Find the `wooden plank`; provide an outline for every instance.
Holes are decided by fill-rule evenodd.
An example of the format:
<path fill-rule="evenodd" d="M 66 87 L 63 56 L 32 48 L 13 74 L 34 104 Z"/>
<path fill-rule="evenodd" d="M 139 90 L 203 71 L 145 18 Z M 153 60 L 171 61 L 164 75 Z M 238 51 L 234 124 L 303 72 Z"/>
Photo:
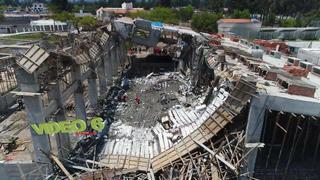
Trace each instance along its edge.
<path fill-rule="evenodd" d="M 57 157 L 51 154 L 50 156 L 52 159 L 59 167 L 68 178 L 70 180 L 74 180 L 74 178 L 72 176 L 67 170 Z"/>

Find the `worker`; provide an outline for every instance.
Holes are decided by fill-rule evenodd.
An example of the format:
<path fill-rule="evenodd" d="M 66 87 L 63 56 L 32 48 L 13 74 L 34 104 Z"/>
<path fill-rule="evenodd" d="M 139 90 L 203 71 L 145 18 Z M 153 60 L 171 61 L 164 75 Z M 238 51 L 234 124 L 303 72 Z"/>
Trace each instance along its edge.
<path fill-rule="evenodd" d="M 128 101 L 128 97 L 127 93 L 124 93 L 123 97 L 122 98 L 122 102 L 127 102 Z"/>
<path fill-rule="evenodd" d="M 136 95 L 136 99 L 135 97 L 136 104 L 140 105 L 139 104 L 141 103 L 141 99 L 139 95 Z"/>

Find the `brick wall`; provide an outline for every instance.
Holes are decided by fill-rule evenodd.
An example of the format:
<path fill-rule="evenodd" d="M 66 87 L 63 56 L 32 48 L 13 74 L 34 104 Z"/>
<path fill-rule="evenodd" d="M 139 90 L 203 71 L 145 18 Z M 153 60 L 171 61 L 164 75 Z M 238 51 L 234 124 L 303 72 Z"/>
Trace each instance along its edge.
<path fill-rule="evenodd" d="M 311 88 L 303 87 L 295 85 L 290 85 L 288 88 L 288 93 L 290 94 L 299 95 L 303 96 L 314 97 L 315 91 L 315 89 Z"/>
<path fill-rule="evenodd" d="M 265 77 L 266 80 L 276 81 L 277 77 L 277 73 L 275 72 L 267 72 L 266 76 Z"/>

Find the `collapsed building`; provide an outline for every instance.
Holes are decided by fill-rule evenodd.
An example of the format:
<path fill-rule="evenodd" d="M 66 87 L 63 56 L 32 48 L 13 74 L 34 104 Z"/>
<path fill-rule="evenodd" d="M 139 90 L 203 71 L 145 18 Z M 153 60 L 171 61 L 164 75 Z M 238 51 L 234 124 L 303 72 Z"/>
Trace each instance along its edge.
<path fill-rule="evenodd" d="M 2 141 L 2 147 L 9 149 L 5 160 L 1 163 L 0 173 L 6 179 L 127 179 L 228 179 L 241 178 L 245 179 L 258 178 L 266 179 L 275 178 L 306 178 L 315 179 L 319 178 L 319 148 L 320 144 L 319 117 L 320 102 L 318 92 L 317 77 L 308 78 L 296 76 L 282 68 L 284 62 L 263 54 L 262 50 L 255 50 L 224 38 L 219 47 L 209 45 L 210 37 L 185 28 L 142 20 L 134 20 L 122 18 L 93 32 L 67 36 L 61 40 L 58 47 L 42 44 L 34 45 L 24 52 L 15 54 L 15 64 L 14 69 L 19 89 L 13 92 L 17 96 L 23 98 L 27 121 L 22 130 L 14 131 L 11 127 L 16 122 L 5 121 L 1 131 L 9 136 L 30 136 L 30 146 L 21 151 L 31 151 L 26 155 L 15 151 L 22 146 L 16 138 L 10 142 Z M 68 119 L 77 119 L 86 120 L 87 132 L 79 137 L 66 131 L 49 134 L 38 134 L 29 126 L 49 122 L 63 122 Z M 91 121 L 95 117 L 103 118 L 104 128 L 100 131 L 95 131 Z"/>

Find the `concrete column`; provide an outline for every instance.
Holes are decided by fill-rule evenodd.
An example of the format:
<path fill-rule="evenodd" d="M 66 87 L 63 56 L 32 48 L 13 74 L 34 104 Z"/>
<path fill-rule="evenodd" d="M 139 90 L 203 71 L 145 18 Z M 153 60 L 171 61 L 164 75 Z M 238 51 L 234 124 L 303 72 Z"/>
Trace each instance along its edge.
<path fill-rule="evenodd" d="M 120 47 L 116 46 L 113 51 L 114 51 L 114 75 L 117 75 L 118 69 L 120 63 L 119 62 L 120 58 L 119 57 L 119 48 Z"/>
<path fill-rule="evenodd" d="M 111 55 L 109 52 L 107 56 L 103 58 L 104 64 L 104 69 L 105 73 L 104 73 L 106 77 L 107 85 L 107 86 L 111 86 L 112 84 L 112 68 L 111 59 Z"/>
<path fill-rule="evenodd" d="M 105 73 L 104 58 L 103 58 L 97 68 L 99 83 L 99 88 L 100 96 L 107 91 L 107 84 L 106 80 L 107 81 Z"/>
<path fill-rule="evenodd" d="M 111 48 L 110 55 L 110 62 L 111 68 L 112 66 L 110 73 L 111 71 L 111 73 L 112 78 L 115 74 L 116 75 L 117 70 L 116 65 L 117 67 L 116 62 L 116 52 L 114 47 L 112 50 Z"/>
<path fill-rule="evenodd" d="M 123 55 L 122 42 L 120 42 L 116 49 L 117 49 L 118 59 L 118 64 L 120 67 L 123 63 Z"/>
<path fill-rule="evenodd" d="M 125 43 L 123 42 L 122 41 L 120 49 L 121 55 L 121 65 L 124 65 L 126 63 L 127 53 L 126 46 L 125 48 Z"/>
<path fill-rule="evenodd" d="M 179 69 L 184 70 L 184 60 L 183 59 L 179 59 L 178 66 L 178 71 L 179 71 L 181 70 Z"/>
<path fill-rule="evenodd" d="M 48 162 L 47 171 L 48 169 L 50 174 L 52 172 L 51 161 L 44 153 L 50 153 L 51 149 L 50 141 L 48 135 L 40 135 L 36 134 L 30 126 L 32 140 L 34 149 L 34 161 L 39 162 L 46 164 Z M 41 96 L 24 96 L 24 102 L 27 112 L 27 117 L 29 125 L 35 124 L 46 123 L 45 117 L 46 119 L 43 104 Z M 29 92 L 36 93 L 40 90 L 37 80 L 37 76 L 34 74 L 30 74 L 21 68 L 16 70 L 17 79 L 19 83 L 22 92 Z"/>
<path fill-rule="evenodd" d="M 50 31 L 53 31 L 52 26 L 53 25 L 49 25 Z"/>
<path fill-rule="evenodd" d="M 74 65 L 73 68 L 72 78 L 78 83 L 78 89 L 75 91 L 74 96 L 75 104 L 76 118 L 79 119 L 86 120 L 86 110 L 84 98 L 83 91 L 83 85 L 81 80 L 81 76 L 80 65 Z"/>
<path fill-rule="evenodd" d="M 123 43 L 123 47 L 122 45 L 124 58 L 123 61 L 124 63 L 128 63 L 128 53 L 125 43 Z"/>
<path fill-rule="evenodd" d="M 263 127 L 266 108 L 266 106 L 267 96 L 259 96 L 259 99 L 255 97 L 252 97 L 251 102 L 248 118 L 248 121 L 246 131 L 246 143 L 259 143 L 261 138 L 262 129 Z M 256 159 L 258 151 L 258 148 L 256 148 L 251 151 L 249 156 L 247 158 L 247 167 L 242 171 L 246 172 L 250 172 L 250 175 L 252 175 L 254 171 L 255 167 Z M 251 149 L 247 149 L 248 152 Z"/>
<path fill-rule="evenodd" d="M 49 93 L 50 99 L 52 99 L 56 101 L 59 109 L 60 109 L 58 113 L 55 116 L 55 121 L 65 121 L 66 119 L 66 112 L 64 106 L 62 92 L 60 82 L 56 82 L 55 84 L 50 84 L 50 89 Z M 61 133 L 59 133 L 55 135 L 55 136 L 57 144 L 58 153 L 60 157 L 62 157 L 67 158 L 70 150 L 71 148 L 70 143 L 70 139 L 69 134 Z"/>
<path fill-rule="evenodd" d="M 88 78 L 88 94 L 91 107 L 92 107 L 97 104 L 98 97 L 97 82 L 97 75 L 95 71 L 95 67 L 94 69 L 93 65 L 89 65 L 91 66 L 90 69 L 92 70 L 91 74 Z"/>

